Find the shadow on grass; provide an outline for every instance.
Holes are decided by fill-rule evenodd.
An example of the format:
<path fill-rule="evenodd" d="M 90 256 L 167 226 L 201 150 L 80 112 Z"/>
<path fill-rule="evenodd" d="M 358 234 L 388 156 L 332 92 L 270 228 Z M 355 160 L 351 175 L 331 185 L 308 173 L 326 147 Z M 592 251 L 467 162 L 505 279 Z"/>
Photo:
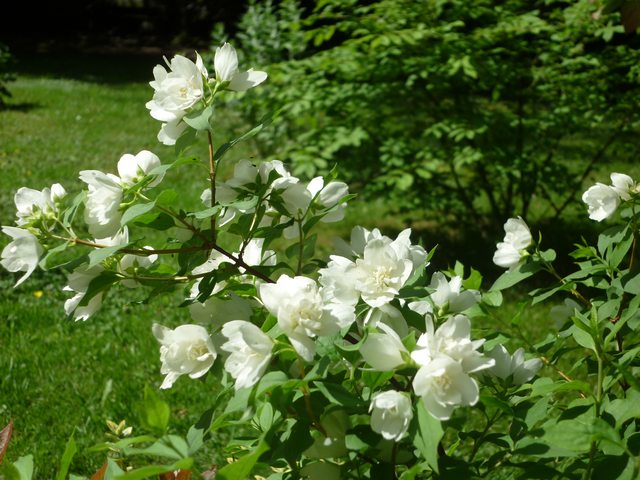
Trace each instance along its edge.
<path fill-rule="evenodd" d="M 124 53 L 80 53 L 76 52 L 62 53 L 57 52 L 53 53 L 17 53 L 14 70 L 18 75 L 25 76 L 72 79 L 87 82 L 112 85 L 149 82 L 153 80 L 152 70 L 155 65 L 163 62 L 162 55 L 145 53 L 136 54 Z"/>
<path fill-rule="evenodd" d="M 9 111 L 27 113 L 31 111 L 42 107 L 40 104 L 33 102 L 26 102 L 14 103 L 8 102 L 1 106 L 0 107 L 0 112 L 5 111 Z"/>

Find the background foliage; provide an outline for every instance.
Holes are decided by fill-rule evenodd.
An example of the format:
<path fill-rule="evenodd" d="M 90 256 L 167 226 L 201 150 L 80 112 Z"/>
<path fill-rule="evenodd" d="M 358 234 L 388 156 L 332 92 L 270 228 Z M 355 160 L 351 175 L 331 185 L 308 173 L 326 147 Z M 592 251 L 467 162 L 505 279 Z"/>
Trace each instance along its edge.
<path fill-rule="evenodd" d="M 595 15 L 599 4 L 588 1 L 481 1 L 477 2 L 384 0 L 369 2 L 317 1 L 312 13 L 305 13 L 298 2 L 286 1 L 276 8 L 270 3 L 252 3 L 241 21 L 236 39 L 252 64 L 270 69 L 270 85 L 244 113 L 253 122 L 264 109 L 285 107 L 277 132 L 262 136 L 262 152 L 292 160 L 295 172 L 309 176 L 329 170 L 337 162 L 349 182 L 373 198 L 382 196 L 401 209 L 422 209 L 442 221 L 493 231 L 509 216 L 518 215 L 534 219 L 557 217 L 575 200 L 582 184 L 598 163 L 635 158 L 639 118 L 634 104 L 639 92 L 638 55 L 635 37 L 625 37 L 618 15 Z"/>

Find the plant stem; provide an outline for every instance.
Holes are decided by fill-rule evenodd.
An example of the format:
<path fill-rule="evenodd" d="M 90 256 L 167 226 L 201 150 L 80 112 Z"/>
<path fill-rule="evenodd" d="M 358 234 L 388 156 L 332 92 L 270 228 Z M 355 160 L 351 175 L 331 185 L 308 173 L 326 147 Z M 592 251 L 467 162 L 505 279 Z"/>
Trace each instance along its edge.
<path fill-rule="evenodd" d="M 209 163 L 210 189 L 211 195 L 210 206 L 214 208 L 216 201 L 216 171 L 214 157 L 214 149 L 212 135 L 211 131 L 207 130 L 208 141 Z M 211 238 L 212 242 L 216 242 L 217 235 L 216 230 L 216 219 L 217 215 L 211 215 Z"/>

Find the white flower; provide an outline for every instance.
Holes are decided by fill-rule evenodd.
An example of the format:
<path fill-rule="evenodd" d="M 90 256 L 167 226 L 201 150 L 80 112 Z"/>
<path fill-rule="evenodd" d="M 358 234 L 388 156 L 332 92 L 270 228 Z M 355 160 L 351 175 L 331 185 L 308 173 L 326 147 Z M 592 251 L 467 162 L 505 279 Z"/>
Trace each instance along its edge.
<path fill-rule="evenodd" d="M 405 436 L 410 423 L 413 416 L 412 405 L 408 396 L 394 390 L 376 393 L 372 399 L 369 410 L 371 413 L 371 426 L 374 431 L 380 434 L 387 440 L 392 440 L 396 442 Z"/>
<path fill-rule="evenodd" d="M 222 334 L 229 340 L 222 345 L 221 349 L 232 354 L 226 359 L 224 367 L 236 381 L 234 389 L 248 388 L 256 384 L 264 373 L 270 362 L 273 345 L 271 338 L 250 322 L 239 320 L 235 320 L 225 323 L 222 329 Z"/>
<path fill-rule="evenodd" d="M 49 188 L 44 188 L 41 192 L 24 186 L 18 189 L 14 196 L 14 200 L 17 211 L 17 217 L 16 224 L 20 226 L 37 219 L 42 215 L 47 216 L 54 215 L 58 212 L 57 205 L 66 194 L 65 190 L 60 184 L 56 183 Z"/>
<path fill-rule="evenodd" d="M 622 200 L 626 201 L 631 198 L 630 194 L 636 191 L 637 186 L 631 177 L 625 174 L 617 173 L 611 173 L 610 178 L 612 183 L 612 187 L 616 192 Z"/>
<path fill-rule="evenodd" d="M 181 55 L 175 55 L 170 63 L 164 59 L 170 69 L 169 73 L 162 65 L 158 65 L 153 69 L 154 79 L 150 84 L 154 91 L 153 99 L 146 104 L 152 117 L 164 123 L 176 122 L 184 116 L 189 108 L 204 97 L 204 85 L 203 81 L 208 75 L 200 56 L 196 53 L 196 63 Z"/>
<path fill-rule="evenodd" d="M 405 363 L 403 353 L 408 356 L 409 353 L 396 332 L 391 327 L 379 322 L 378 326 L 384 333 L 371 332 L 359 350 L 363 358 L 374 370 L 381 371 L 391 371 Z"/>
<path fill-rule="evenodd" d="M 443 355 L 434 359 L 419 369 L 413 381 L 414 392 L 421 397 L 427 410 L 431 415 L 440 420 L 447 420 L 456 406 L 471 406 L 476 404 L 479 398 L 479 389 L 477 383 L 466 374 L 460 363 L 447 356 Z"/>
<path fill-rule="evenodd" d="M 354 307 L 325 302 L 317 285 L 313 280 L 302 276 L 290 277 L 286 275 L 281 275 L 276 284 L 261 284 L 259 290 L 261 299 L 268 310 L 277 317 L 278 324 L 300 356 L 307 361 L 311 361 L 315 354 L 315 344 L 311 337 L 334 335 L 343 327 L 349 325 L 355 320 Z"/>
<path fill-rule="evenodd" d="M 399 256 L 389 239 L 385 238 L 375 239 L 369 242 L 364 249 L 363 258 L 356 260 L 356 276 L 355 287 L 360 293 L 363 300 L 372 307 L 380 307 L 394 299 L 410 276 L 413 269 L 413 264 L 411 260 Z"/>
<path fill-rule="evenodd" d="M 120 228 L 120 222 L 122 215 L 120 208 L 123 196 L 123 192 L 120 180 L 117 176 L 94 170 L 85 170 L 80 172 L 80 180 L 88 184 L 88 193 L 85 208 L 84 218 L 88 226 L 89 231 L 94 237 L 99 238 L 111 237 L 117 233 Z"/>
<path fill-rule="evenodd" d="M 504 242 L 499 242 L 497 245 L 497 249 L 493 257 L 493 263 L 503 268 L 507 268 L 510 270 L 514 269 L 519 263 L 521 258 L 521 252 L 512 245 L 512 244 Z"/>
<path fill-rule="evenodd" d="M 613 187 L 598 183 L 583 193 L 582 197 L 582 201 L 587 204 L 589 216 L 590 219 L 595 220 L 599 222 L 611 216 L 620 204 L 620 195 Z"/>
<path fill-rule="evenodd" d="M 197 325 L 182 325 L 173 330 L 158 324 L 154 323 L 152 329 L 154 335 L 161 344 L 160 355 L 162 364 L 161 373 L 166 375 L 160 389 L 170 389 L 180 375 L 188 374 L 193 379 L 201 377 L 210 369 L 217 355 L 211 339 L 205 328 Z"/>
<path fill-rule="evenodd" d="M 440 272 L 436 272 L 432 277 L 430 287 L 436 290 L 429 296 L 436 307 L 452 312 L 461 312 L 476 304 L 480 299 L 480 295 L 478 291 L 474 290 L 466 290 L 461 292 L 462 284 L 462 278 L 459 276 L 452 277 L 448 282 L 444 274 Z"/>
<path fill-rule="evenodd" d="M 157 135 L 157 139 L 163 144 L 169 146 L 175 145 L 178 139 L 187 128 L 189 126 L 181 119 L 177 119 L 166 123 L 162 123 L 161 128 Z"/>
<path fill-rule="evenodd" d="M 238 68 L 238 63 L 237 54 L 233 46 L 225 42 L 222 47 L 217 47 L 214 59 L 214 65 L 216 76 L 216 80 L 221 84 L 227 83 L 226 88 L 235 91 L 243 91 L 256 86 L 263 82 L 267 77 L 267 73 L 260 71 L 254 71 L 252 68 L 245 72 L 240 72 Z"/>
<path fill-rule="evenodd" d="M 503 242 L 499 242 L 493 258 L 493 262 L 500 267 L 512 269 L 516 267 L 526 252 L 526 249 L 531 245 L 533 240 L 529 228 L 521 217 L 508 219 L 504 225 L 505 235 Z"/>
<path fill-rule="evenodd" d="M 416 349 L 410 354 L 414 361 L 423 367 L 441 356 L 446 356 L 460 363 L 465 373 L 471 373 L 486 369 L 494 365 L 494 360 L 481 354 L 477 349 L 484 343 L 484 339 L 472 341 L 470 337 L 470 319 L 463 315 L 457 315 L 444 322 L 434 333 L 432 324 L 427 323 L 427 331 L 418 338 Z"/>
<path fill-rule="evenodd" d="M 159 157 L 150 151 L 142 150 L 137 155 L 128 154 L 124 154 L 120 159 L 117 165 L 117 169 L 121 180 L 121 184 L 125 186 L 130 186 L 135 184 L 144 178 L 153 169 L 161 165 Z M 157 176 L 147 187 L 153 187 L 160 183 L 164 175 Z"/>
<path fill-rule="evenodd" d="M 531 380 L 542 366 L 541 360 L 536 358 L 524 361 L 524 349 L 520 348 L 514 352 L 512 357 L 503 345 L 498 345 L 486 354 L 495 360 L 495 365 L 486 371 L 499 378 L 504 379 L 511 377 L 514 385 L 520 385 Z"/>
<path fill-rule="evenodd" d="M 24 282 L 35 270 L 44 251 L 36 236 L 27 230 L 20 228 L 6 226 L 2 226 L 2 232 L 14 239 L 2 250 L 0 264 L 7 270 L 11 272 L 26 272 L 16 283 L 14 288 Z"/>
<path fill-rule="evenodd" d="M 64 291 L 71 291 L 76 293 L 73 297 L 65 301 L 64 308 L 67 315 L 73 315 L 74 320 L 86 320 L 100 308 L 104 295 L 104 291 L 93 296 L 86 305 L 79 306 L 85 295 L 91 282 L 105 270 L 99 264 L 90 268 L 86 266 L 82 266 L 73 271 L 68 277 L 68 285 L 63 288 Z"/>
<path fill-rule="evenodd" d="M 334 302 L 352 305 L 356 305 L 360 295 L 355 286 L 355 263 L 343 257 L 337 256 L 331 256 L 326 268 L 319 270 L 320 277 L 319 282 L 322 286 L 325 297 Z"/>

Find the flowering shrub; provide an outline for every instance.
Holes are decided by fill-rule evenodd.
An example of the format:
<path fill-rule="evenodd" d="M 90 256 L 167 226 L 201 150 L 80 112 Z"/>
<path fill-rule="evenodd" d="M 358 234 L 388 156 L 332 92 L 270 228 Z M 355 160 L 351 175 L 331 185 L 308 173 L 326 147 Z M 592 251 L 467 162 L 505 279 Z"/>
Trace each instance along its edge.
<path fill-rule="evenodd" d="M 99 478 L 188 478 L 198 449 L 218 431 L 226 430 L 230 440 L 218 446 L 227 462 L 205 472 L 209 479 L 242 479 L 258 474 L 269 479 L 398 478 L 464 478 L 501 476 L 528 478 L 636 478 L 640 472 L 638 427 L 640 386 L 637 380 L 640 277 L 637 270 L 636 185 L 627 175 L 612 174 L 613 186 L 596 185 L 584 194 L 591 218 L 601 221 L 619 211 L 623 222 L 602 232 L 596 246 L 582 245 L 573 253 L 578 270 L 563 277 L 553 267 L 555 252 L 541 249 L 522 218 L 508 220 L 494 256 L 495 263 L 507 269 L 488 290 L 482 290 L 482 275 L 459 264 L 448 272 L 429 271 L 431 252 L 412 242 L 410 229 L 390 238 L 376 229 L 353 228 L 349 243 L 341 242 L 327 261 L 315 258 L 316 228 L 323 222 L 340 222 L 350 197 L 347 186 L 332 176 L 303 183 L 278 160 L 256 163 L 239 160 L 230 179 L 217 178 L 218 167 L 233 146 L 260 131 L 263 125 L 214 149 L 214 100 L 227 90 L 243 91 L 263 83 L 266 72 L 239 70 L 235 51 L 228 43 L 217 50 L 213 77 L 197 55 L 195 63 L 181 55 L 154 69 L 153 98 L 147 105 L 152 117 L 162 122 L 158 141 L 175 145 L 177 160 L 165 164 L 149 150 L 121 157 L 116 174 L 90 170 L 79 172 L 88 189 L 71 198 L 59 183 L 39 191 L 23 187 L 16 192 L 17 225 L 2 228 L 13 240 L 2 250 L 2 266 L 21 275 L 18 286 L 37 268 L 64 268 L 68 273 L 66 313 L 76 320 L 88 320 L 119 286 L 148 289 L 150 298 L 186 285 L 185 302 L 194 323 L 173 328 L 156 323 L 152 330 L 159 343 L 161 388 L 178 388 L 189 379 L 215 373 L 221 388 L 211 407 L 184 437 L 164 434 L 169 412 L 151 391 L 145 395 L 153 406 L 143 424 L 155 435 L 131 436 L 132 429 L 112 423 L 112 440 L 95 448 L 108 456 Z M 509 352 L 510 335 L 487 330 L 485 320 L 500 311 L 504 290 L 539 272 L 551 273 L 554 284 L 530 293 L 533 305 L 556 295 L 567 298 L 553 309 L 556 326 L 540 343 L 521 338 L 528 347 Z M 190 145 L 202 137 L 209 143 L 208 178 L 199 211 L 180 210 L 177 191 L 161 189 L 163 178 L 179 167 L 200 162 L 184 154 Z M 145 229 L 166 232 L 166 244 L 146 245 Z M 269 248 L 276 239 L 285 243 L 277 252 Z M 511 321 L 518 334 L 518 316 Z"/>

